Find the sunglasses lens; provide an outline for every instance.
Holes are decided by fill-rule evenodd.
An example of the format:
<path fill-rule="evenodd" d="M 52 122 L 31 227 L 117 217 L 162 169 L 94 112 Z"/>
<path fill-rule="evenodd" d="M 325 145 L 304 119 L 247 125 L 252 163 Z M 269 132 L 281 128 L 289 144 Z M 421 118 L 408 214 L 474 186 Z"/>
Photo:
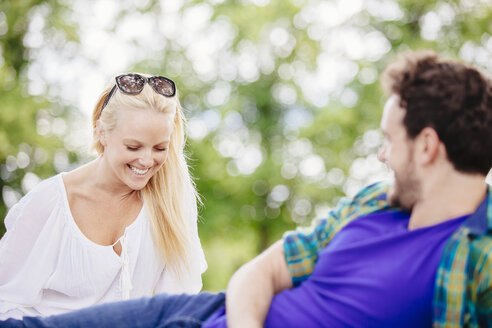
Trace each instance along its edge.
<path fill-rule="evenodd" d="M 125 75 L 119 76 L 116 79 L 118 86 L 123 92 L 133 94 L 139 93 L 142 91 L 146 81 L 145 80 L 142 76 L 134 74 L 129 74 Z"/>
<path fill-rule="evenodd" d="M 149 79 L 149 83 L 154 90 L 158 93 L 165 96 L 170 97 L 174 96 L 176 91 L 174 82 L 166 78 L 162 77 L 153 77 Z"/>

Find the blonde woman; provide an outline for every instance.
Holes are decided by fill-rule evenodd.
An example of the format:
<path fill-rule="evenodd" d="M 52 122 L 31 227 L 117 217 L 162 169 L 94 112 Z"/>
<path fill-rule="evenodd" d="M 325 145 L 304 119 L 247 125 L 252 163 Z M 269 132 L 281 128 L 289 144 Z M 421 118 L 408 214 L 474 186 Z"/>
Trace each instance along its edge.
<path fill-rule="evenodd" d="M 138 74 L 125 74 L 117 77 L 99 98 L 93 113 L 94 148 L 100 154 L 95 160 L 73 171 L 59 174 L 42 182 L 11 209 L 4 221 L 8 231 L 0 241 L 0 319 L 30 315 L 44 316 L 61 313 L 97 304 L 152 295 L 156 293 L 198 293 L 202 287 L 201 276 L 207 266 L 197 233 L 196 193 L 183 153 L 184 141 L 183 122 L 174 82 L 166 77 Z"/>

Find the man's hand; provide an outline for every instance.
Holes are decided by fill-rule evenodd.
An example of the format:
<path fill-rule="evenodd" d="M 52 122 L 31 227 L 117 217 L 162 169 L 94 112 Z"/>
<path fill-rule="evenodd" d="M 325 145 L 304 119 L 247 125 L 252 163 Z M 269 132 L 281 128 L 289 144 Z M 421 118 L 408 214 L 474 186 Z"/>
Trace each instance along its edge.
<path fill-rule="evenodd" d="M 274 295 L 281 291 L 292 287 L 292 283 L 291 279 L 284 256 L 283 245 L 283 241 L 280 240 L 258 256 L 241 267 L 232 277 L 228 285 L 226 296 L 226 302 L 227 320 L 228 326 L 232 328 L 243 327 L 253 328 L 254 327 L 263 327 L 264 322 Z"/>

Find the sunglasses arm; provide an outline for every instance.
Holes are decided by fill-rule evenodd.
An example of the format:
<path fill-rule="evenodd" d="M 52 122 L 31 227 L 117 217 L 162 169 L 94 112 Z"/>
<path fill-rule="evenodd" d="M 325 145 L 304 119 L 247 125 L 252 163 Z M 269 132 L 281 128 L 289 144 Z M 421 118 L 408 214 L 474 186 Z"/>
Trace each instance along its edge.
<path fill-rule="evenodd" d="M 114 93 L 116 89 L 117 85 L 115 84 L 106 98 L 102 106 L 101 111 L 101 113 L 104 108 L 105 108 L 108 103 L 110 99 Z"/>

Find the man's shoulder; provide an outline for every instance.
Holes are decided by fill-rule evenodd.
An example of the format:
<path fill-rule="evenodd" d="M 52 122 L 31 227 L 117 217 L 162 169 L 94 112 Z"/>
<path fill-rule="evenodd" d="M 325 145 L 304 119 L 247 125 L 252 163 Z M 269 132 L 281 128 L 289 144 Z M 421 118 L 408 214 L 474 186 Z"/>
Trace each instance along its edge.
<path fill-rule="evenodd" d="M 381 181 L 369 185 L 360 190 L 353 198 L 353 201 L 361 204 L 365 204 L 380 201 L 388 202 L 386 196 L 391 185 L 390 181 Z"/>
<path fill-rule="evenodd" d="M 352 197 L 343 197 L 334 208 L 330 210 L 327 216 L 314 219 L 309 226 L 299 227 L 294 231 L 289 231 L 284 234 L 284 239 L 294 236 L 295 237 L 299 235 L 306 236 L 314 234 L 326 235 L 325 231 L 331 236 L 347 224 L 356 218 L 380 211 L 391 209 L 386 196 L 390 186 L 390 182 L 382 181 L 370 185 L 360 190 L 357 194 Z"/>
<path fill-rule="evenodd" d="M 382 210 L 389 209 L 391 207 L 387 199 L 387 194 L 391 184 L 387 181 L 381 181 L 367 186 L 360 190 L 356 195 L 342 199 L 338 205 L 338 211 L 339 215 L 346 217 L 359 216 Z"/>

